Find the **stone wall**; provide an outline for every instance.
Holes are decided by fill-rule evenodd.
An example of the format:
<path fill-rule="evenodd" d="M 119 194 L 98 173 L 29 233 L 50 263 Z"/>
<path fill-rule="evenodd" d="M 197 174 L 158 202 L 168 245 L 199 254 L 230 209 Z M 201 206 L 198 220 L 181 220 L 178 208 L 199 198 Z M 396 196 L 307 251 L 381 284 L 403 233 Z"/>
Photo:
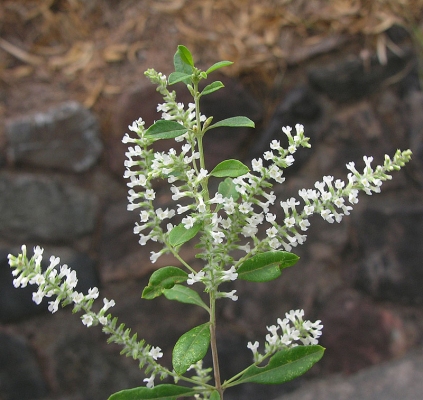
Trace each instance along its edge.
<path fill-rule="evenodd" d="M 258 130 L 218 131 L 205 143 L 209 168 L 227 157 L 239 157 L 246 162 L 266 150 L 270 140 L 282 137 L 281 126 L 303 123 L 313 149 L 298 152 L 294 168 L 286 171 L 287 181 L 274 189 L 280 199 L 294 195 L 299 188 L 310 187 L 324 175 L 346 176 L 345 164 L 351 160 L 362 166 L 362 155 L 373 155 L 376 163 L 382 163 L 384 153 L 392 155 L 397 148 L 411 148 L 414 154 L 412 163 L 383 186 L 382 193 L 371 197 L 363 195 L 353 213 L 340 224 L 330 225 L 317 216 L 313 218 L 306 245 L 295 250 L 302 258 L 277 281 L 260 285 L 236 281 L 239 302 L 221 302 L 219 310 L 222 375 L 228 376 L 247 366 L 251 358 L 245 344 L 251 340 L 263 340 L 267 326 L 291 308 L 304 308 L 309 319 L 321 319 L 325 327 L 321 343 L 327 348 L 326 356 L 307 376 L 325 376 L 333 372 L 351 373 L 386 360 L 399 357 L 422 342 L 423 334 L 422 314 L 423 202 L 423 95 L 418 86 L 416 61 L 413 51 L 405 47 L 402 55 L 391 55 L 386 65 L 381 65 L 375 57 L 365 64 L 359 56 L 336 53 L 288 70 L 278 94 L 280 101 L 270 119 L 262 98 L 254 98 L 252 83 L 223 77 L 226 88 L 205 99 L 202 111 L 216 120 L 235 115 L 245 115 L 257 122 Z M 160 299 L 150 302 L 139 298 L 153 268 L 176 263 L 169 257 L 163 255 L 153 267 L 148 258 L 154 246 L 140 247 L 132 231 L 137 215 L 126 210 L 126 184 L 122 178 L 125 146 L 120 142 L 128 124 L 141 115 L 149 124 L 159 117 L 154 108 L 160 99 L 154 89 L 146 83 L 123 94 L 113 110 L 109 135 L 101 133 L 102 117 L 72 101 L 6 121 L 4 144 L 0 150 L 0 400 L 49 399 L 104 399 L 114 391 L 142 384 L 143 377 L 134 361 L 119 356 L 119 348 L 108 345 L 99 327 L 86 329 L 69 309 L 61 310 L 52 317 L 44 304 L 37 308 L 31 301 L 31 288 L 14 290 L 7 258 L 8 252 L 17 253 L 22 243 L 45 246 L 47 255 L 54 254 L 78 272 L 78 291 L 99 285 L 102 296 L 117 300 L 114 314 L 149 342 L 162 348 L 169 366 L 172 346 L 180 335 L 192 326 L 204 322 L 205 314 L 185 305 Z M 246 386 L 227 394 L 228 400 L 241 398 L 268 399 L 299 386 L 304 378 L 281 387 Z M 167 187 L 158 187 L 158 199 L 163 208 L 171 203 Z M 183 248 L 184 259 L 195 261 L 193 248 Z M 189 101 L 183 93 L 179 101 Z"/>

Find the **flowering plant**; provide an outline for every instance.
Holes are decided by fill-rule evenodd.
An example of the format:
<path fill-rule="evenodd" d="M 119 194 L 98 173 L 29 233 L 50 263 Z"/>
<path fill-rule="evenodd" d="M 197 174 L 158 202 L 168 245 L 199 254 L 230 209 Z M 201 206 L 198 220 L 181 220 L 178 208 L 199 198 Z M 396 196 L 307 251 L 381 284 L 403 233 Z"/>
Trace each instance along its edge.
<path fill-rule="evenodd" d="M 254 282 L 267 282 L 278 278 L 284 269 L 295 264 L 299 258 L 290 250 L 305 241 L 310 217 L 316 213 L 330 223 L 341 221 L 358 201 L 360 190 L 370 195 L 379 192 L 383 181 L 391 179 L 390 172 L 401 168 L 411 157 L 411 151 L 397 151 L 392 159 L 385 155 L 384 164 L 372 169 L 372 157 L 364 157 L 365 167 L 361 174 L 352 162 L 348 164 L 347 182 L 327 175 L 311 189 L 301 189 L 298 197 L 279 202 L 285 216 L 279 222 L 275 209 L 276 196 L 271 189 L 274 183 L 284 183 L 283 169 L 293 165 L 295 152 L 301 147 L 310 147 L 302 125 L 296 124 L 294 133 L 290 127 L 281 128 L 288 141 L 287 148 L 282 147 L 279 140 L 273 140 L 262 158 L 252 160 L 251 169 L 240 161 L 230 159 L 220 163 L 209 172 L 206 168 L 203 146 L 203 136 L 218 127 L 254 127 L 254 123 L 246 117 L 233 117 L 215 123 L 200 113 L 200 98 L 224 87 L 221 81 L 216 81 L 206 85 L 200 92 L 199 83 L 217 69 L 230 65 L 230 61 L 220 61 L 204 71 L 195 67 L 192 55 L 186 47 L 179 45 L 174 58 L 175 71 L 167 77 L 150 68 L 145 74 L 156 86 L 165 101 L 157 107 L 163 117 L 147 128 L 141 118 L 128 127 L 135 135 L 125 134 L 123 142 L 131 144 L 127 152 L 125 177 L 128 181 L 128 210 L 138 210 L 140 220 L 134 229 L 142 246 L 150 240 L 162 244 L 160 252 L 150 252 L 152 264 L 164 253 L 172 253 L 178 265 L 159 268 L 152 275 L 142 293 L 142 298 L 151 299 L 163 295 L 170 300 L 186 303 L 203 308 L 209 317 L 204 323 L 192 328 L 177 340 L 172 352 L 172 370 L 157 361 L 164 355 L 161 350 L 142 341 L 108 312 L 114 300 L 103 299 L 103 306 L 97 313 L 91 308 L 99 293 L 98 288 L 91 288 L 86 295 L 75 291 L 77 275 L 53 255 L 45 271 L 41 267 L 43 249 L 35 246 L 33 255 L 29 259 L 25 245 L 17 257 L 9 254 L 9 262 L 13 270 L 15 287 L 25 287 L 28 283 L 38 285 L 32 299 L 38 304 L 46 297 L 55 297 L 48 305 L 49 312 L 55 313 L 60 305 L 73 304 L 73 312 L 82 312 L 82 323 L 87 326 L 101 325 L 104 332 L 110 335 L 109 341 L 123 345 L 122 353 L 135 359 L 146 374 L 146 386 L 121 391 L 110 396 L 109 400 L 150 399 L 176 399 L 182 397 L 221 400 L 226 389 L 244 383 L 279 384 L 304 374 L 323 356 L 324 350 L 318 343 L 322 328 L 321 321 L 312 322 L 304 319 L 304 310 L 292 310 L 277 320 L 277 324 L 268 327 L 264 345 L 249 342 L 247 346 L 252 352 L 253 364 L 223 382 L 220 376 L 216 334 L 216 301 L 220 299 L 238 300 L 236 290 L 222 291 L 221 284 L 239 279 Z M 156 208 L 154 182 L 158 179 L 167 180 L 173 200 L 178 202 L 174 208 Z M 193 98 L 193 103 L 186 107 L 176 101 L 176 94 L 167 87 L 179 82 L 185 83 Z M 193 268 L 180 254 L 181 247 L 193 242 L 198 250 L 196 257 L 204 261 L 201 269 Z M 154 141 L 174 138 L 178 150 L 172 148 L 166 152 L 155 152 L 151 147 Z M 212 368 L 203 367 L 203 359 L 210 347 L 212 356 Z M 208 296 L 208 305 L 192 287 L 200 285 Z M 216 192 L 211 191 L 208 180 L 213 177 L 220 181 Z M 156 384 L 156 377 L 172 379 L 174 383 Z"/>

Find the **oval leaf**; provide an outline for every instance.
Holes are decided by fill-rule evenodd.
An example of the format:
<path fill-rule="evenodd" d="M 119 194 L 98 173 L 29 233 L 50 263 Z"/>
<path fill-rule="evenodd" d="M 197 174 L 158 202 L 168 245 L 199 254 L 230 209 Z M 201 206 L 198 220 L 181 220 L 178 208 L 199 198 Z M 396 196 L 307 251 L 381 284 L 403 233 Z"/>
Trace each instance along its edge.
<path fill-rule="evenodd" d="M 163 385 L 158 385 L 152 388 L 141 387 L 125 390 L 120 391 L 110 396 L 108 400 L 154 400 L 176 400 L 181 397 L 188 397 L 193 396 L 198 392 L 193 389 L 186 387 L 179 386 L 171 384 L 161 384 Z"/>
<path fill-rule="evenodd" d="M 182 72 L 173 72 L 169 75 L 168 80 L 169 85 L 171 85 L 175 84 L 179 82 L 184 82 L 188 81 L 188 83 L 191 79 L 191 74 L 189 74 Z"/>
<path fill-rule="evenodd" d="M 241 176 L 249 172 L 249 168 L 239 161 L 234 159 L 226 160 L 220 163 L 211 171 L 210 175 L 217 177 L 231 177 L 233 178 Z"/>
<path fill-rule="evenodd" d="M 172 362 L 175 372 L 180 375 L 185 373 L 191 365 L 204 358 L 210 345 L 210 334 L 209 323 L 205 323 L 192 329 L 181 336 L 175 345 L 172 355 Z"/>
<path fill-rule="evenodd" d="M 184 63 L 190 65 L 188 66 L 194 67 L 194 64 L 192 55 L 188 48 L 182 45 L 178 45 L 178 49 L 177 51 L 179 52 L 181 59 Z"/>
<path fill-rule="evenodd" d="M 272 251 L 258 254 L 245 261 L 237 270 L 238 276 L 239 279 L 256 282 L 265 282 L 273 280 L 279 277 L 282 269 L 292 266 L 299 260 L 298 256 L 292 253 L 281 251 Z"/>
<path fill-rule="evenodd" d="M 210 398 L 210 400 L 221 400 L 221 398 L 219 392 L 216 390 L 215 390 L 211 393 Z"/>
<path fill-rule="evenodd" d="M 210 129 L 220 127 L 249 127 L 254 128 L 255 126 L 254 122 L 248 118 L 243 116 L 236 116 L 238 117 L 233 117 L 222 120 L 212 125 L 207 129 Z"/>
<path fill-rule="evenodd" d="M 197 234 L 201 227 L 201 224 L 195 224 L 192 228 L 186 229 L 182 223 L 173 228 L 169 234 L 169 244 L 174 247 L 180 246 L 185 243 L 191 239 Z"/>
<path fill-rule="evenodd" d="M 154 271 L 149 280 L 148 286 L 144 289 L 142 294 L 142 298 L 148 299 L 152 299 L 161 295 L 165 289 L 169 289 L 173 287 L 176 283 L 180 283 L 187 280 L 188 274 L 184 271 L 179 268 L 171 266 L 167 266 Z"/>
<path fill-rule="evenodd" d="M 207 69 L 206 73 L 209 74 L 214 71 L 223 67 L 232 65 L 234 63 L 230 61 L 221 61 L 212 65 L 212 66 Z"/>
<path fill-rule="evenodd" d="M 308 346 L 300 346 L 280 351 L 270 358 L 268 365 L 262 367 L 258 367 L 254 365 L 248 368 L 240 378 L 228 386 L 232 386 L 236 384 L 250 382 L 264 384 L 280 384 L 289 381 L 302 375 L 307 371 L 322 358 L 325 349 L 317 345 L 312 345 Z"/>
<path fill-rule="evenodd" d="M 206 95 L 214 92 L 224 87 L 223 83 L 220 81 L 216 81 L 206 86 L 201 93 L 201 95 Z"/>
<path fill-rule="evenodd" d="M 226 178 L 224 181 L 219 184 L 218 189 L 218 193 L 222 194 L 223 197 L 227 198 L 232 197 L 234 201 L 237 201 L 240 195 L 236 190 L 236 186 L 231 178 Z"/>
<path fill-rule="evenodd" d="M 175 284 L 171 289 L 165 289 L 163 292 L 164 296 L 169 300 L 174 300 L 182 303 L 189 304 L 197 305 L 203 308 L 207 311 L 210 309 L 207 306 L 202 300 L 198 293 L 194 290 L 182 285 Z"/>
<path fill-rule="evenodd" d="M 182 60 L 179 50 L 177 50 L 174 56 L 174 64 L 175 72 L 183 73 L 187 75 L 191 75 L 193 72 L 193 68 Z M 188 79 L 182 81 L 187 85 L 191 83 L 191 79 L 186 78 Z"/>
<path fill-rule="evenodd" d="M 159 120 L 149 127 L 145 133 L 148 136 L 152 136 L 157 139 L 165 139 L 174 138 L 182 135 L 187 132 L 187 128 L 175 121 L 163 120 Z"/>

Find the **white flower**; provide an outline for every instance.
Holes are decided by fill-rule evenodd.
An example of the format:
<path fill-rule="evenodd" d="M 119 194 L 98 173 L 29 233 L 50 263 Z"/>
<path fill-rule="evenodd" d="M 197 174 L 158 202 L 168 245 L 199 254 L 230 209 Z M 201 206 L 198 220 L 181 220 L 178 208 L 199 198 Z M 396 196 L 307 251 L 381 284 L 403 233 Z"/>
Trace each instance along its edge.
<path fill-rule="evenodd" d="M 191 216 L 187 216 L 182 219 L 182 224 L 184 225 L 185 229 L 189 229 L 192 228 L 195 222 L 195 219 Z"/>
<path fill-rule="evenodd" d="M 153 346 L 149 352 L 149 356 L 150 356 L 155 360 L 162 357 L 163 355 L 163 354 L 160 347 L 155 347 Z"/>
<path fill-rule="evenodd" d="M 296 222 L 294 217 L 288 217 L 284 219 L 284 224 L 285 224 L 287 228 L 291 228 L 295 225 L 295 221 Z"/>
<path fill-rule="evenodd" d="M 150 260 L 153 263 L 155 263 L 160 256 L 161 256 L 162 252 L 157 252 L 151 251 Z"/>
<path fill-rule="evenodd" d="M 115 301 L 113 299 L 109 300 L 106 298 L 104 298 L 103 301 L 104 305 L 101 310 L 104 312 L 105 312 L 110 308 L 114 306 L 115 306 Z"/>
<path fill-rule="evenodd" d="M 153 374 L 149 377 L 151 378 L 146 378 L 142 380 L 145 382 L 146 382 L 146 387 L 149 388 L 153 388 L 154 386 L 154 384 L 155 374 Z"/>
<path fill-rule="evenodd" d="M 82 317 L 82 323 L 88 327 L 90 327 L 93 323 L 93 318 L 92 316 L 88 314 L 84 314 Z"/>
<path fill-rule="evenodd" d="M 228 293 L 222 292 L 220 292 L 220 295 L 223 297 L 229 298 L 234 301 L 236 301 L 238 300 L 238 296 L 236 294 L 235 296 L 236 290 L 232 290 L 231 292 L 226 292 Z"/>
<path fill-rule="evenodd" d="M 52 313 L 54 313 L 58 311 L 59 302 L 59 298 L 58 298 L 54 301 L 50 301 L 48 307 L 48 311 Z"/>
<path fill-rule="evenodd" d="M 253 356 L 254 355 L 257 353 L 259 345 L 259 342 L 257 341 L 253 342 L 255 343 L 248 342 L 247 347 L 249 349 L 253 352 Z"/>
<path fill-rule="evenodd" d="M 253 211 L 252 204 L 248 202 L 244 202 L 239 205 L 239 211 L 244 214 L 247 214 Z"/>
<path fill-rule="evenodd" d="M 213 237 L 214 241 L 214 243 L 219 244 L 223 242 L 223 238 L 225 237 L 224 233 L 220 231 L 211 231 L 211 236 Z"/>
<path fill-rule="evenodd" d="M 69 269 L 67 274 L 66 283 L 68 287 L 72 289 L 75 288 L 78 282 L 77 276 L 75 271 Z"/>
<path fill-rule="evenodd" d="M 84 300 L 84 296 L 83 293 L 80 293 L 75 291 L 75 292 L 72 293 L 72 299 L 75 304 L 79 304 L 80 302 Z"/>
<path fill-rule="evenodd" d="M 266 230 L 266 233 L 268 237 L 273 238 L 278 234 L 278 231 L 276 227 L 274 226 L 272 226 L 272 227 Z"/>
<path fill-rule="evenodd" d="M 225 281 L 233 281 L 237 279 L 238 275 L 238 274 L 236 271 L 235 266 L 233 266 L 228 270 L 223 272 L 222 275 L 222 280 Z"/>
<path fill-rule="evenodd" d="M 205 272 L 203 271 L 201 271 L 195 274 L 193 273 L 188 274 L 187 284 L 189 285 L 193 285 L 194 283 L 199 282 L 205 278 Z"/>
<path fill-rule="evenodd" d="M 95 288 L 90 288 L 88 291 L 88 295 L 85 297 L 88 299 L 97 299 L 99 295 L 99 292 L 97 287 L 93 287 Z"/>
<path fill-rule="evenodd" d="M 42 300 L 45 295 L 45 293 L 40 289 L 39 288 L 37 292 L 33 292 L 32 299 L 38 306 L 42 301 Z"/>

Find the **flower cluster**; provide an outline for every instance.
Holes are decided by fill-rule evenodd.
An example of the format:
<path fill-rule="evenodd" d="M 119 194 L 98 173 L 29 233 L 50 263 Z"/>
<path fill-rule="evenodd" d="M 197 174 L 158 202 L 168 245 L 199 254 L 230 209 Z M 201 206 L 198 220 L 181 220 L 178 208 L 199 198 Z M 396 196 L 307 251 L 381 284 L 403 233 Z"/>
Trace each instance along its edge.
<path fill-rule="evenodd" d="M 278 325 L 267 326 L 267 329 L 270 333 L 266 335 L 266 338 L 264 354 L 258 353 L 259 344 L 258 340 L 254 343 L 249 342 L 247 346 L 253 353 L 254 361 L 259 363 L 270 355 L 278 351 L 288 348 L 296 347 L 300 344 L 305 345 L 314 345 L 318 344 L 318 339 L 322 333 L 321 331 L 323 327 L 320 320 L 313 322 L 307 320 L 303 320 L 304 310 L 292 310 L 288 313 L 285 314 L 285 318 L 283 320 L 279 318 L 277 320 Z"/>
<path fill-rule="evenodd" d="M 13 284 L 16 288 L 25 287 L 29 284 L 38 286 L 37 290 L 33 292 L 33 300 L 36 304 L 40 304 L 44 298 L 56 298 L 48 303 L 48 309 L 52 314 L 57 311 L 60 303 L 65 306 L 73 303 L 73 312 L 83 311 L 81 318 L 83 324 L 88 327 L 101 325 L 104 332 L 111 335 L 110 341 L 124 346 L 123 353 L 139 361 L 141 366 L 147 364 L 146 372 L 152 374 L 146 379 L 148 388 L 154 386 L 154 378 L 158 372 L 163 378 L 169 374 L 156 360 L 163 356 L 160 348 L 147 345 L 142 341 L 136 341 L 136 335 L 130 336 L 130 330 L 125 328 L 124 323 L 117 327 L 117 319 L 112 317 L 108 310 L 115 305 L 115 301 L 103 298 L 103 307 L 97 312 L 92 310 L 94 300 L 99 297 L 98 287 L 90 288 L 86 295 L 75 290 L 78 282 L 75 271 L 70 269 L 66 264 L 60 265 L 60 257 L 51 256 L 49 266 L 43 271 L 41 263 L 44 250 L 38 246 L 33 249 L 33 256 L 28 260 L 26 247 L 24 244 L 21 249 L 22 253 L 17 256 L 9 254 L 8 258 L 14 279 Z"/>

